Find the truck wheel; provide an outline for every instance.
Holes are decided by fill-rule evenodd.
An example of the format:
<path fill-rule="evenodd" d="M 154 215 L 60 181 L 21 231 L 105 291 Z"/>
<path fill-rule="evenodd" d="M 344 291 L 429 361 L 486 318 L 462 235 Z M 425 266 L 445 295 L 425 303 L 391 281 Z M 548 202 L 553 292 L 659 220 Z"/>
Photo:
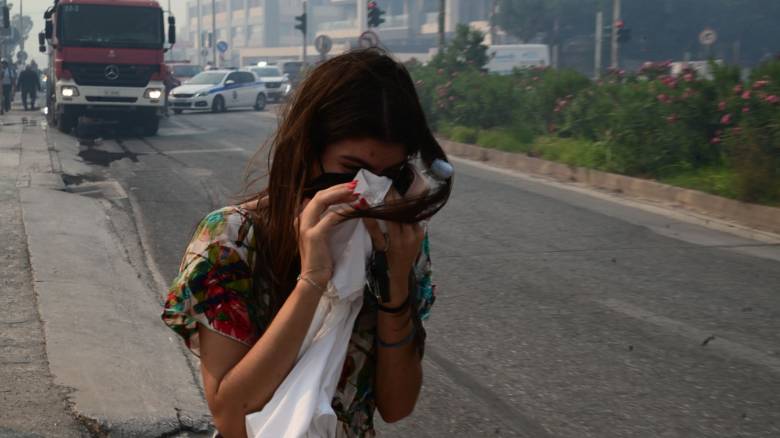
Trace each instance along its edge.
<path fill-rule="evenodd" d="M 257 111 L 262 111 L 265 109 L 266 105 L 266 99 L 265 94 L 261 93 L 257 95 L 257 96 L 254 108 Z"/>
<path fill-rule="evenodd" d="M 144 121 L 143 128 L 143 132 L 145 136 L 154 136 L 158 133 L 160 121 L 158 117 L 154 116 L 148 118 Z"/>
<path fill-rule="evenodd" d="M 57 127 L 61 132 L 69 135 L 76 126 L 78 118 L 73 114 L 65 111 L 59 115 L 60 116 L 56 119 L 57 123 Z"/>
<path fill-rule="evenodd" d="M 183 110 L 179 109 L 175 109 L 173 110 L 174 114 L 178 115 L 182 114 Z"/>
<path fill-rule="evenodd" d="M 211 109 L 213 113 L 218 113 L 225 112 L 226 108 L 224 100 L 221 96 L 216 96 L 213 101 L 212 105 L 212 109 Z"/>

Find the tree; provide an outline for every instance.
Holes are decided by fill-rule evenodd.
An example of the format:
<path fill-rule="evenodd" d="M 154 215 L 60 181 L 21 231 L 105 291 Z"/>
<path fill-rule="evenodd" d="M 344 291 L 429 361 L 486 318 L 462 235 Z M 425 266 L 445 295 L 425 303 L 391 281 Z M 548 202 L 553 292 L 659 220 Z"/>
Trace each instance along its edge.
<path fill-rule="evenodd" d="M 489 61 L 490 57 L 487 52 L 488 48 L 484 43 L 485 36 L 482 32 L 472 29 L 468 26 L 463 24 L 458 24 L 453 38 L 444 50 L 436 55 L 431 62 L 436 68 L 441 68 L 451 72 L 458 71 L 470 68 L 483 69 Z"/>

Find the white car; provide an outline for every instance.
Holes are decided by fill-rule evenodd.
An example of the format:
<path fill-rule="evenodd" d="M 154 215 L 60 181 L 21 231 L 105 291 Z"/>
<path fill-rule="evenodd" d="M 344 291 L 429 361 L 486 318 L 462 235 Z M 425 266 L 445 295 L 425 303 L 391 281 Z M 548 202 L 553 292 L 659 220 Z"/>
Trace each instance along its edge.
<path fill-rule="evenodd" d="M 198 74 L 178 87 L 174 88 L 169 95 L 169 104 L 175 114 L 181 114 L 183 110 L 209 110 L 213 112 L 222 112 L 235 108 L 253 108 L 258 111 L 264 110 L 268 99 L 268 95 L 265 85 L 251 71 L 221 70 L 209 70 Z"/>
<path fill-rule="evenodd" d="M 277 66 L 273 65 L 261 65 L 243 68 L 252 72 L 265 84 L 270 101 L 278 102 L 287 97 L 291 91 L 292 87 L 288 76 L 282 73 L 281 69 Z"/>

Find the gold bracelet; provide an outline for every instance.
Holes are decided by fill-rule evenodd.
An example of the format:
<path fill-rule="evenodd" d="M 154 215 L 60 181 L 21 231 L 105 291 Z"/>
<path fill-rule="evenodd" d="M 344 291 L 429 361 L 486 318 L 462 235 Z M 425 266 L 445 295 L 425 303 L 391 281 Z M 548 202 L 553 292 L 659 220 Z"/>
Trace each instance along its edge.
<path fill-rule="evenodd" d="M 302 275 L 298 275 L 297 280 L 297 281 L 301 281 L 302 280 L 310 285 L 319 291 L 323 294 L 327 292 L 327 287 L 323 287 L 319 285 L 312 280 Z"/>

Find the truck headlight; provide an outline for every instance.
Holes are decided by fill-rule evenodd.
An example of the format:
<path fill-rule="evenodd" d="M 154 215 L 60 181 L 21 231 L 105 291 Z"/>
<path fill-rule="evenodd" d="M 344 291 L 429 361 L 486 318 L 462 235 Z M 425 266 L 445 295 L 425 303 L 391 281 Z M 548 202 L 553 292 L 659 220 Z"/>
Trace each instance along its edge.
<path fill-rule="evenodd" d="M 65 85 L 67 86 L 62 86 L 61 91 L 62 96 L 65 97 L 69 98 L 77 96 L 79 96 L 79 92 L 76 86 L 69 86 Z"/>
<path fill-rule="evenodd" d="M 163 96 L 163 92 L 161 89 L 155 88 L 147 88 L 144 94 L 144 97 L 153 100 L 158 100 Z"/>

